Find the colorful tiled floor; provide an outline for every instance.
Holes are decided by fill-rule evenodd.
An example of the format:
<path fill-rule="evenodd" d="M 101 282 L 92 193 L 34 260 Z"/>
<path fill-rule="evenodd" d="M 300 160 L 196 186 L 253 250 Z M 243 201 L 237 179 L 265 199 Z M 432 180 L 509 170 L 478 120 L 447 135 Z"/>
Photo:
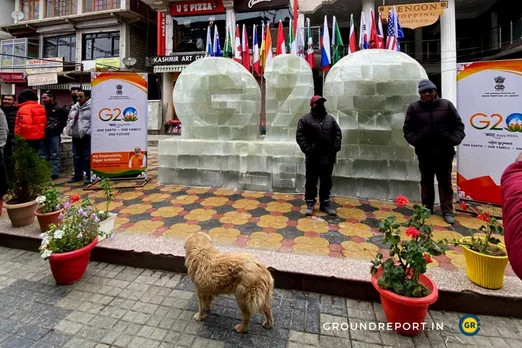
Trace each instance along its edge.
<path fill-rule="evenodd" d="M 412 212 L 406 208 L 400 208 L 391 202 L 371 201 L 338 197 L 334 199 L 339 217 L 331 218 L 319 212 L 312 218 L 304 217 L 303 195 L 237 191 L 232 189 L 195 188 L 176 186 L 162 186 L 157 183 L 157 159 L 152 152 L 149 161 L 151 180 L 144 188 L 127 188 L 117 189 L 110 210 L 118 214 L 116 225 L 118 233 L 130 233 L 184 239 L 188 234 L 198 231 L 208 232 L 216 243 L 231 244 L 242 247 L 263 248 L 285 252 L 304 253 L 334 257 L 370 260 L 379 252 L 387 255 L 388 251 L 382 243 L 383 238 L 378 229 L 379 220 L 394 214 L 398 221 L 405 221 Z M 432 216 L 429 221 L 435 230 L 435 238 L 457 238 L 475 234 L 481 225 L 480 221 L 466 214 L 457 214 L 457 224 L 452 227 L 445 223 L 440 215 Z M 465 269 L 464 257 L 459 248 L 453 248 L 444 256 L 436 257 L 430 267 L 441 267 L 448 270 Z M 67 196 L 78 194 L 91 199 L 104 209 L 102 191 L 85 191 L 81 185 L 65 184 L 66 179 L 58 180 L 58 188 Z M 514 275 L 509 266 L 505 275 Z"/>

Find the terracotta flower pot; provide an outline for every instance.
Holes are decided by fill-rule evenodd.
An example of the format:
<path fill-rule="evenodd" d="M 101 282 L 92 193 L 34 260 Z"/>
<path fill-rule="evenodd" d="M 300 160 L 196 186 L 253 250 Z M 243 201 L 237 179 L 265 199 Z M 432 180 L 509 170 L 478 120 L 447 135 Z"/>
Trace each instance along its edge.
<path fill-rule="evenodd" d="M 27 203 L 14 204 L 10 201 L 4 203 L 4 207 L 6 208 L 8 215 L 13 227 L 22 227 L 30 225 L 34 222 L 35 218 L 35 213 L 38 207 L 38 204 L 35 199 L 34 201 L 26 202 Z"/>
<path fill-rule="evenodd" d="M 61 219 L 60 221 L 59 216 L 63 211 L 63 209 L 49 213 L 41 213 L 41 208 L 35 212 L 35 214 L 38 220 L 40 226 L 41 232 L 47 232 L 50 228 L 48 227 L 52 224 L 59 226 L 61 223 Z"/>
<path fill-rule="evenodd" d="M 74 251 L 63 253 L 54 253 L 50 255 L 49 260 L 52 273 L 57 285 L 69 285 L 81 280 L 87 268 L 92 250 L 98 242 L 97 236 L 90 244 L 80 249 Z"/>
<path fill-rule="evenodd" d="M 416 336 L 422 330 L 428 310 L 429 305 L 435 303 L 438 298 L 438 289 L 435 283 L 429 278 L 423 274 L 419 277 L 420 282 L 430 290 L 430 295 L 420 298 L 413 298 L 402 296 L 390 291 L 380 288 L 377 282 L 383 272 L 382 267 L 371 279 L 374 288 L 379 292 L 382 306 L 388 323 L 393 324 L 394 330 L 404 335 L 411 336 Z"/>
<path fill-rule="evenodd" d="M 0 200 L 0 217 L 2 216 L 3 212 L 3 207 L 4 201 L 2 197 Z"/>

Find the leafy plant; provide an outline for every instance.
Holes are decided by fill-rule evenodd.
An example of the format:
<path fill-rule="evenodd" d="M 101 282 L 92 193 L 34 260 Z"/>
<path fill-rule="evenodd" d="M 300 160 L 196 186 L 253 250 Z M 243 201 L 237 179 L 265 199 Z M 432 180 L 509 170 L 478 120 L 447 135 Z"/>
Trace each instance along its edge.
<path fill-rule="evenodd" d="M 104 178 L 101 183 L 102 189 L 103 189 L 106 202 L 106 207 L 105 211 L 99 210 L 97 214 L 101 221 L 106 220 L 109 216 L 109 210 L 110 204 L 114 199 L 114 189 L 110 182 L 109 178 Z"/>
<path fill-rule="evenodd" d="M 54 187 L 49 187 L 44 191 L 42 195 L 36 198 L 37 203 L 41 205 L 41 213 L 47 214 L 62 209 L 62 205 L 59 199 L 60 192 Z"/>
<path fill-rule="evenodd" d="M 14 141 L 14 149 L 12 158 L 14 162 L 14 178 L 10 190 L 11 202 L 17 204 L 29 202 L 37 198 L 49 184 L 51 181 L 51 164 L 45 160 L 40 158 L 35 150 L 31 148 L 23 138 L 17 136 Z"/>
<path fill-rule="evenodd" d="M 49 231 L 41 234 L 42 242 L 40 248 L 41 257 L 47 259 L 54 253 L 64 253 L 80 249 L 90 244 L 96 237 L 107 235 L 99 229 L 100 220 L 96 213 L 96 210 L 87 198 L 79 203 L 79 196 L 72 196 L 70 202 L 64 203 L 64 213 L 60 217 L 62 221 L 59 227 L 52 224 Z"/>
<path fill-rule="evenodd" d="M 470 210 L 477 214 L 477 218 L 485 223 L 478 229 L 486 235 L 483 237 L 478 237 L 472 236 L 470 240 L 453 240 L 453 244 L 456 246 L 461 245 L 481 254 L 493 256 L 507 256 L 506 252 L 498 247 L 498 245 L 501 241 L 497 238 L 493 236 L 493 234 L 502 235 L 504 234 L 504 228 L 495 217 L 492 217 L 490 213 L 486 211 L 479 212 L 470 207 L 463 202 L 462 201 L 461 206 L 462 210 Z"/>
<path fill-rule="evenodd" d="M 430 209 L 417 205 L 413 205 L 414 214 L 404 223 L 398 223 L 395 216 L 390 216 L 380 222 L 379 230 L 384 233 L 384 244 L 390 244 L 390 258 L 384 261 L 382 253 L 377 254 L 375 259 L 372 263 L 371 274 L 376 274 L 380 266 L 384 270 L 377 283 L 381 288 L 406 297 L 424 297 L 429 295 L 429 291 L 419 280 L 420 275 L 426 273 L 428 263 L 432 262 L 431 257 L 443 254 L 447 245 L 442 241 L 437 242 L 432 239 L 434 229 L 425 222 L 431 215 Z M 401 227 L 407 227 L 406 235 L 412 239 L 406 241 L 401 241 L 400 231 Z M 409 203 L 406 197 L 400 195 L 395 201 L 401 207 Z"/>

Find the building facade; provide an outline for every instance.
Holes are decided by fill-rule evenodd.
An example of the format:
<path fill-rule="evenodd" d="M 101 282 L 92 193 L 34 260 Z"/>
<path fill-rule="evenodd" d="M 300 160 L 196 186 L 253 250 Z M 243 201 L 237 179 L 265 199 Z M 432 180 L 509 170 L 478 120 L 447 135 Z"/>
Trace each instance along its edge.
<path fill-rule="evenodd" d="M 54 90 L 59 104 L 70 105 L 70 87 L 90 88 L 90 72 L 100 70 L 123 70 L 128 69 L 145 71 L 145 57 L 156 51 L 156 13 L 146 4 L 138 0 L 110 0 L 106 1 L 92 0 L 10 0 L 14 9 L 10 15 L 12 19 L 7 23 L 0 23 L 2 31 L 8 33 L 11 37 L 0 42 L 2 61 L 0 73 L 2 77 L 2 94 L 15 93 L 27 87 L 36 89 L 40 92 L 49 89 Z"/>

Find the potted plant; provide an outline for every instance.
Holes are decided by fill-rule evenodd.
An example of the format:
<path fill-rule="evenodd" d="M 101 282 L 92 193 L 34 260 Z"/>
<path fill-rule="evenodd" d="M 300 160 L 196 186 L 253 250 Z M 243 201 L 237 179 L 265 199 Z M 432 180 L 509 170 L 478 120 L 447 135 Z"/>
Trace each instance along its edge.
<path fill-rule="evenodd" d="M 70 201 L 64 204 L 63 218 L 60 227 L 52 224 L 47 232 L 41 234 L 42 242 L 40 247 L 41 257 L 49 261 L 52 273 L 57 285 L 66 285 L 74 283 L 81 279 L 86 271 L 92 249 L 96 246 L 99 237 L 104 237 L 107 235 L 99 229 L 100 221 L 96 213 L 96 210 L 87 199 L 78 204 L 79 196 L 73 196 Z"/>
<path fill-rule="evenodd" d="M 104 178 L 101 183 L 105 198 L 106 202 L 106 209 L 97 211 L 97 215 L 100 220 L 100 230 L 106 234 L 111 234 L 114 228 L 116 218 L 117 214 L 111 213 L 109 212 L 110 204 L 114 199 L 114 189 L 110 182 L 109 178 Z M 100 237 L 100 241 L 105 238 Z"/>
<path fill-rule="evenodd" d="M 485 223 L 478 229 L 486 235 L 477 237 L 473 236 L 463 237 L 462 239 L 453 241 L 455 246 L 461 245 L 466 261 L 466 270 L 468 278 L 477 285 L 489 289 L 500 289 L 503 285 L 505 270 L 508 263 L 508 258 L 505 245 L 502 244 L 499 239 L 493 236 L 493 234 L 503 235 L 504 231 L 503 226 L 499 224 L 498 220 L 487 212 L 478 212 L 472 211 L 477 214 L 477 218 Z M 461 203 L 461 207 L 466 211 L 470 208 L 466 205 Z"/>
<path fill-rule="evenodd" d="M 63 211 L 63 207 L 59 200 L 60 193 L 57 189 L 53 187 L 49 187 L 44 191 L 42 195 L 37 197 L 36 201 L 40 206 L 35 213 L 38 220 L 40 226 L 41 232 L 45 232 L 49 230 L 49 226 L 52 224 L 58 226 L 61 222 L 60 218 Z"/>
<path fill-rule="evenodd" d="M 35 150 L 30 147 L 24 139 L 20 137 L 16 137 L 14 144 L 14 149 L 12 159 L 14 162 L 14 177 L 9 192 L 9 199 L 4 204 L 13 227 L 21 227 L 29 225 L 33 223 L 35 219 L 35 213 L 38 207 L 36 199 L 43 190 L 47 187 L 51 180 L 51 168 L 48 162 L 40 158 Z"/>
<path fill-rule="evenodd" d="M 399 333 L 410 336 L 416 336 L 422 328 L 429 306 L 438 299 L 438 289 L 435 283 L 425 275 L 428 263 L 432 262 L 431 257 L 443 254 L 445 249 L 444 242 L 437 242 L 432 239 L 433 231 L 431 226 L 424 222 L 431 216 L 430 209 L 417 205 L 413 205 L 413 214 L 409 220 L 402 224 L 397 222 L 395 216 L 388 217 L 380 223 L 379 230 L 384 233 L 384 243 L 390 245 L 390 258 L 384 260 L 382 254 L 377 254 L 371 268 L 372 284 L 379 293 L 383 309 L 388 322 L 393 324 L 393 328 Z M 401 227 L 407 228 L 406 234 L 410 239 L 406 241 L 401 241 L 400 231 Z M 396 201 L 399 206 L 404 206 L 409 202 L 405 197 L 399 196 Z"/>

